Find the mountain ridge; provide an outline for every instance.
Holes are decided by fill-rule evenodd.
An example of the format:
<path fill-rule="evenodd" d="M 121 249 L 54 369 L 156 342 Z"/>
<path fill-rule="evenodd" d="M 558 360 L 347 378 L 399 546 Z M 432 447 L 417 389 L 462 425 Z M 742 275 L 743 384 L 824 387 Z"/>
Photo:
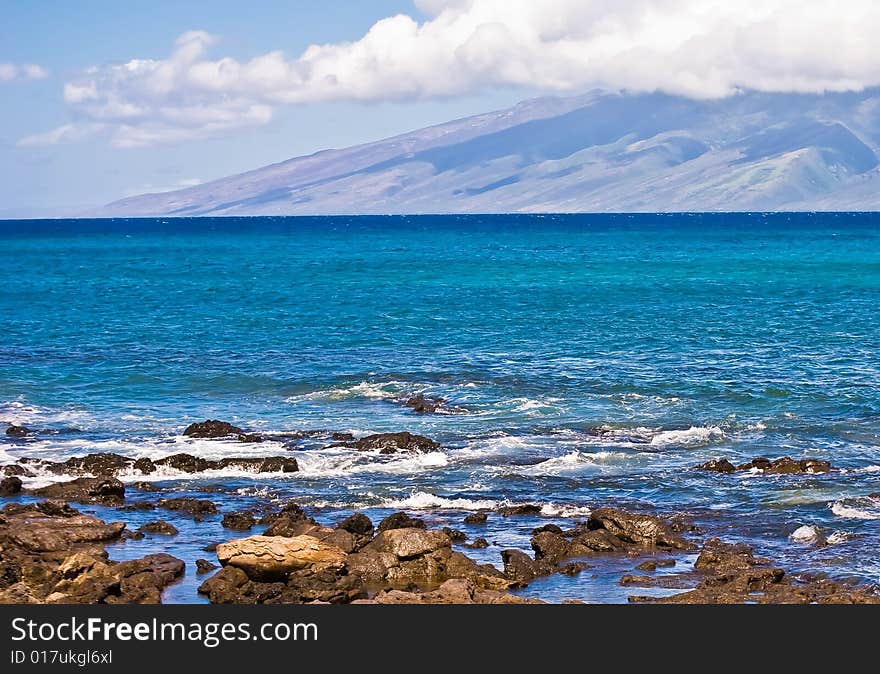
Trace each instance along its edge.
<path fill-rule="evenodd" d="M 592 92 L 576 97 L 530 99 L 508 108 L 456 120 L 348 148 L 323 150 L 185 189 L 130 197 L 108 204 L 96 214 L 106 216 L 320 215 L 520 212 L 642 212 L 814 210 L 877 210 L 880 198 L 880 89 L 853 93 L 813 94 L 744 93 L 724 99 L 698 101 L 659 93 L 639 94 Z"/>

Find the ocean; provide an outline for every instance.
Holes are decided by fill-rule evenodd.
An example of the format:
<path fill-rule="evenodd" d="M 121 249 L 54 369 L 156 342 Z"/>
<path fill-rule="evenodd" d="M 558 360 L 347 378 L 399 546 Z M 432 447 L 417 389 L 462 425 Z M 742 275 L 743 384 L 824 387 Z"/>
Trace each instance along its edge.
<path fill-rule="evenodd" d="M 322 523 L 332 523 L 358 509 L 376 520 L 399 509 L 488 540 L 489 548 L 465 551 L 479 561 L 500 564 L 499 549 L 528 546 L 531 529 L 550 522 L 566 526 L 600 505 L 689 516 L 707 532 L 748 543 L 788 569 L 880 582 L 880 214 L 750 214 L 531 215 L 0 221 L 0 424 L 22 424 L 36 432 L 22 439 L 0 434 L 0 466 L 26 456 L 57 460 L 101 451 L 155 459 L 180 452 L 206 457 L 283 455 L 297 458 L 300 472 L 255 474 L 233 469 L 196 474 L 163 470 L 145 477 L 131 473 L 123 481 L 149 480 L 170 493 L 210 498 L 225 512 L 294 500 Z M 210 417 L 261 433 L 328 430 L 355 434 L 406 431 L 426 435 L 442 445 L 429 453 L 384 455 L 340 446 L 319 437 L 248 444 L 183 437 L 185 426 Z M 202 602 L 193 565 L 206 544 L 236 537 L 214 515 L 201 522 L 177 518 L 178 537 L 150 537 L 107 546 L 113 559 L 127 559 L 162 550 L 187 561 L 187 576 L 165 593 L 167 602 Z M 628 561 L 612 558 L 586 573 L 540 579 L 519 593 L 548 600 L 623 601 L 633 592 L 617 582 Z M 829 460 L 834 470 L 822 474 L 767 475 L 753 469 L 726 475 L 693 469 L 716 457 L 736 463 L 783 456 Z M 485 527 L 461 524 L 468 512 L 527 502 L 541 507 L 536 516 L 491 517 Z M 158 513 L 82 507 L 135 528 Z M 402 402 L 418 392 L 446 400 L 437 414 L 418 414 Z M 37 472 L 24 487 L 66 478 Z"/>

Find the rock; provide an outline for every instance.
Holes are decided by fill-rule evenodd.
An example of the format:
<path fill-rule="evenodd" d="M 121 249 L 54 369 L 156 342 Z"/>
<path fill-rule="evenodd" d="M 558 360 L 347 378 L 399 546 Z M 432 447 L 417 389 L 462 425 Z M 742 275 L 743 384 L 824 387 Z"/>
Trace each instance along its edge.
<path fill-rule="evenodd" d="M 760 456 L 748 462 L 735 466 L 726 459 L 713 460 L 695 467 L 696 469 L 729 474 L 738 471 L 758 470 L 766 474 L 815 474 L 829 472 L 832 468 L 830 461 L 814 459 L 793 459 L 787 456 L 771 460 Z"/>
<path fill-rule="evenodd" d="M 202 559 L 196 559 L 196 571 L 198 575 L 203 575 L 212 571 L 218 568 L 218 565 L 208 560 Z"/>
<path fill-rule="evenodd" d="M 271 523 L 263 535 L 268 536 L 296 537 L 311 531 L 319 526 L 315 520 L 307 516 L 299 505 L 290 502 L 280 512 L 261 519 L 261 523 Z"/>
<path fill-rule="evenodd" d="M 569 558 L 587 554 L 589 550 L 581 544 L 570 542 L 562 536 L 551 531 L 542 531 L 531 538 L 532 547 L 535 552 L 535 561 L 556 566 L 562 561 Z"/>
<path fill-rule="evenodd" d="M 55 552 L 72 550 L 81 544 L 102 543 L 119 538 L 125 528 L 125 523 L 117 522 L 107 524 L 98 518 L 86 515 L 46 515 L 37 511 L 24 511 L 6 518 L 4 529 L 6 538 L 15 545 L 29 552 Z"/>
<path fill-rule="evenodd" d="M 155 504 L 148 501 L 134 501 L 136 502 L 129 503 L 124 506 L 122 506 L 118 509 L 125 511 L 147 511 L 155 509 Z"/>
<path fill-rule="evenodd" d="M 252 434 L 245 433 L 237 435 L 239 442 L 246 443 L 261 443 L 265 440 L 262 435 L 251 433 Z"/>
<path fill-rule="evenodd" d="M 484 512 L 477 512 L 466 515 L 463 521 L 464 524 L 473 525 L 483 525 L 487 523 L 488 515 Z"/>
<path fill-rule="evenodd" d="M 378 527 L 378 532 L 395 529 L 414 528 L 425 529 L 426 525 L 423 519 L 411 517 L 403 512 L 398 512 L 384 518 L 380 523 Z"/>
<path fill-rule="evenodd" d="M 534 504 L 525 504 L 521 505 L 505 506 L 497 509 L 496 512 L 504 517 L 524 515 L 531 516 L 540 515 L 541 511 L 541 506 Z"/>
<path fill-rule="evenodd" d="M 459 543 L 463 542 L 467 540 L 467 535 L 459 530 L 452 529 L 448 527 L 443 527 L 442 531 L 448 536 L 453 543 Z"/>
<path fill-rule="evenodd" d="M 215 503 L 208 500 L 185 497 L 177 498 L 161 498 L 157 503 L 158 507 L 187 514 L 192 516 L 199 517 L 206 515 L 210 515 L 220 513 Z"/>
<path fill-rule="evenodd" d="M 203 472 L 207 470 L 219 470 L 234 468 L 258 473 L 277 472 L 289 473 L 298 471 L 298 463 L 294 458 L 277 456 L 269 457 L 230 457 L 215 461 L 206 459 L 183 453 L 179 453 L 152 462 L 157 466 L 167 466 L 188 473 Z"/>
<path fill-rule="evenodd" d="M 156 467 L 152 460 L 144 457 L 136 460 L 133 464 L 133 468 L 139 471 L 144 474 L 150 474 L 156 471 Z"/>
<path fill-rule="evenodd" d="M 445 399 L 437 397 L 426 397 L 423 393 L 419 393 L 412 396 L 405 401 L 404 406 L 412 408 L 415 413 L 435 413 L 439 408 L 445 404 Z"/>
<path fill-rule="evenodd" d="M 386 590 L 377 594 L 371 602 L 354 602 L 357 603 L 394 604 L 541 604 L 539 600 L 522 598 L 502 591 L 481 588 L 469 579 L 455 578 L 444 582 L 435 590 L 428 592 L 413 592 L 401 590 Z"/>
<path fill-rule="evenodd" d="M 573 561 L 575 562 L 570 562 L 560 565 L 559 569 L 559 573 L 569 576 L 574 576 L 589 568 L 593 568 L 592 565 L 582 561 Z"/>
<path fill-rule="evenodd" d="M 390 553 L 401 559 L 408 559 L 424 555 L 437 550 L 451 547 L 451 541 L 447 535 L 439 531 L 431 530 L 426 530 L 422 528 L 398 528 L 381 531 L 364 549 L 365 551 L 384 552 Z"/>
<path fill-rule="evenodd" d="M 216 463 L 199 457 L 184 453 L 178 453 L 153 461 L 155 466 L 166 466 L 182 472 L 190 473 L 203 472 Z"/>
<path fill-rule="evenodd" d="M 161 519 L 145 524 L 137 529 L 138 532 L 146 534 L 153 534 L 169 536 L 175 536 L 180 532 L 170 523 Z"/>
<path fill-rule="evenodd" d="M 388 433 L 370 435 L 345 445 L 361 451 L 377 451 L 382 454 L 391 454 L 399 452 L 414 452 L 425 453 L 440 450 L 440 444 L 426 437 L 406 432 Z"/>
<path fill-rule="evenodd" d="M 536 577 L 547 573 L 547 568 L 537 562 L 520 550 L 516 549 L 507 549 L 501 551 L 501 555 L 504 566 L 504 574 L 512 580 L 517 581 L 525 585 L 529 583 Z"/>
<path fill-rule="evenodd" d="M 18 477 L 23 476 L 32 477 L 33 474 L 22 466 L 17 464 L 11 464 L 3 467 L 2 470 L 2 474 L 6 476 L 16 476 Z"/>
<path fill-rule="evenodd" d="M 112 476 L 134 463 L 132 459 L 111 453 L 94 453 L 79 457 L 73 457 L 61 463 L 54 464 L 51 468 L 54 472 L 66 474 L 81 472 L 89 473 L 98 476 Z"/>
<path fill-rule="evenodd" d="M 484 538 L 481 537 L 476 539 L 470 543 L 465 543 L 463 546 L 472 549 L 483 549 L 489 547 L 489 542 Z"/>
<path fill-rule="evenodd" d="M 563 535 L 563 530 L 558 525 L 552 524 L 546 524 L 531 531 L 533 536 L 545 531 L 548 531 L 556 534 Z"/>
<path fill-rule="evenodd" d="M 190 424 L 183 432 L 184 435 L 196 438 L 221 438 L 234 435 L 244 434 L 243 430 L 227 422 L 216 420 L 207 420 L 203 422 Z"/>
<path fill-rule="evenodd" d="M 723 459 L 711 460 L 695 467 L 699 470 L 724 473 L 732 473 L 736 471 L 736 467 L 726 459 L 722 458 Z"/>
<path fill-rule="evenodd" d="M 57 483 L 28 491 L 33 495 L 43 497 L 89 504 L 96 504 L 114 506 L 122 504 L 124 500 L 125 488 L 122 482 L 115 478 L 88 478 L 84 477 L 61 483 Z"/>
<path fill-rule="evenodd" d="M 198 589 L 198 593 L 207 595 L 213 604 L 223 604 L 244 603 L 240 600 L 242 589 L 251 584 L 247 574 L 239 568 L 228 566 L 218 571 L 215 575 L 203 582 Z"/>
<path fill-rule="evenodd" d="M 249 530 L 256 524 L 256 520 L 252 514 L 248 512 L 241 512 L 239 513 L 228 513 L 224 515 L 221 521 L 221 526 L 228 529 L 238 530 L 242 531 Z"/>
<path fill-rule="evenodd" d="M 367 516 L 361 513 L 356 513 L 341 521 L 335 526 L 339 529 L 342 529 L 358 536 L 372 536 L 374 529 L 373 523 Z"/>
<path fill-rule="evenodd" d="M 339 548 L 324 543 L 310 536 L 297 536 L 292 538 L 264 536 L 252 536 L 217 545 L 217 555 L 222 565 L 235 567 L 243 570 L 249 579 L 266 580 L 284 579 L 291 572 L 306 569 L 313 571 L 330 570 L 339 570 L 344 566 L 347 555 Z"/>
<path fill-rule="evenodd" d="M 217 546 L 221 543 L 217 542 L 215 542 L 207 545 L 202 548 L 203 551 L 210 552 L 215 552 L 217 548 Z"/>
<path fill-rule="evenodd" d="M 145 481 L 138 481 L 130 484 L 129 486 L 140 491 L 147 492 L 155 492 L 161 490 L 154 483 Z"/>
<path fill-rule="evenodd" d="M 670 526 L 659 517 L 650 515 L 633 514 L 610 508 L 599 508 L 592 512 L 587 524 L 588 530 L 604 530 L 625 542 L 646 547 L 652 547 L 656 546 L 682 550 L 693 548 L 681 535 L 673 531 Z"/>
<path fill-rule="evenodd" d="M 641 571 L 654 572 L 659 567 L 670 567 L 675 565 L 675 560 L 671 559 L 658 559 L 656 560 L 647 560 L 636 565 L 635 569 Z"/>
<path fill-rule="evenodd" d="M 22 482 L 20 478 L 16 476 L 10 476 L 12 477 L 7 477 L 0 481 L 0 497 L 7 497 L 15 495 L 21 492 L 22 486 Z"/>
<path fill-rule="evenodd" d="M 29 429 L 23 426 L 17 425 L 11 425 L 6 428 L 5 434 L 14 437 L 22 437 L 26 436 L 32 432 Z"/>

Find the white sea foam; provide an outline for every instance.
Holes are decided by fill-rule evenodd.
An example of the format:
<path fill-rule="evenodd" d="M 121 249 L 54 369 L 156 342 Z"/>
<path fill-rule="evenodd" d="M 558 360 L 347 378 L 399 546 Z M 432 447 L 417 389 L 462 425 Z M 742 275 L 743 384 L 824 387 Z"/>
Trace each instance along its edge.
<path fill-rule="evenodd" d="M 584 506 L 564 505 L 557 504 L 551 502 L 541 506 L 541 514 L 548 517 L 560 517 L 565 518 L 588 517 L 591 511 L 590 508 Z"/>
<path fill-rule="evenodd" d="M 661 431 L 652 437 L 650 443 L 653 446 L 666 446 L 673 445 L 696 446 L 707 444 L 724 436 L 723 430 L 716 426 L 703 427 L 693 426 L 686 430 L 679 430 Z"/>
<path fill-rule="evenodd" d="M 323 451 L 295 452 L 291 453 L 298 460 L 300 471 L 288 475 L 306 478 L 343 476 L 358 473 L 410 474 L 447 466 L 450 458 L 444 453 L 439 451 L 429 453 L 385 456 L 351 450 L 327 450 Z"/>
<path fill-rule="evenodd" d="M 412 509 L 417 510 L 426 509 L 479 510 L 493 510 L 499 505 L 499 501 L 489 499 L 445 498 L 422 491 L 416 491 L 406 498 L 388 499 L 382 502 L 381 507 L 400 509 Z"/>
<path fill-rule="evenodd" d="M 589 453 L 575 450 L 563 455 L 551 458 L 533 465 L 521 467 L 519 472 L 531 475 L 555 475 L 572 472 L 577 472 L 590 467 L 601 467 L 623 462 L 631 458 L 631 455 L 622 452 L 604 451 Z"/>
<path fill-rule="evenodd" d="M 93 420 L 90 414 L 82 410 L 70 409 L 57 409 L 27 404 L 20 401 L 2 401 L 0 405 L 0 420 L 17 425 L 56 424 L 66 424 L 82 426 L 90 424 Z"/>
<path fill-rule="evenodd" d="M 836 516 L 844 518 L 868 520 L 873 520 L 880 519 L 880 511 L 871 509 L 861 508 L 841 501 L 837 501 L 831 504 L 831 510 Z"/>
<path fill-rule="evenodd" d="M 401 381 L 375 382 L 363 381 L 349 386 L 335 387 L 287 397 L 286 402 L 291 403 L 312 400 L 319 400 L 340 401 L 357 398 L 376 399 L 391 399 L 399 397 L 406 391 L 415 390 L 413 386 Z"/>
<path fill-rule="evenodd" d="M 819 528 L 814 525 L 802 525 L 790 534 L 789 538 L 792 542 L 810 544 L 818 542 L 821 536 Z"/>
<path fill-rule="evenodd" d="M 847 541 L 853 538 L 853 534 L 849 532 L 837 530 L 830 534 L 826 540 L 827 545 L 836 545 Z"/>

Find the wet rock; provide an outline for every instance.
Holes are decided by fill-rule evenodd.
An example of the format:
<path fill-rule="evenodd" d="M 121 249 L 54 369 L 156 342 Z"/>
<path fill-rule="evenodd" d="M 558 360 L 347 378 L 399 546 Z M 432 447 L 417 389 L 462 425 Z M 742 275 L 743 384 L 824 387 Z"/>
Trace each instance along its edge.
<path fill-rule="evenodd" d="M 484 512 L 477 512 L 466 515 L 463 521 L 464 524 L 473 525 L 483 525 L 487 523 L 488 515 Z"/>
<path fill-rule="evenodd" d="M 140 491 L 147 492 L 155 492 L 161 489 L 152 482 L 141 481 L 137 481 L 130 484 L 130 488 L 131 487 Z"/>
<path fill-rule="evenodd" d="M 133 468 L 139 471 L 144 474 L 150 474 L 155 472 L 156 468 L 154 464 L 151 459 L 145 457 L 136 460 L 133 464 Z"/>
<path fill-rule="evenodd" d="M 540 515 L 542 509 L 540 505 L 532 504 L 523 504 L 521 505 L 505 506 L 497 509 L 496 512 L 503 516 L 518 516 L 522 515 L 529 516 L 533 516 Z"/>
<path fill-rule="evenodd" d="M 174 536 L 179 533 L 178 529 L 168 522 L 160 519 L 143 525 L 137 531 L 144 534 L 150 534 L 170 536 Z"/>
<path fill-rule="evenodd" d="M 423 436 L 405 432 L 368 435 L 356 441 L 347 443 L 346 446 L 362 451 L 377 451 L 382 454 L 392 454 L 400 452 L 408 452 L 425 453 L 440 450 L 440 444 Z"/>
<path fill-rule="evenodd" d="M 218 542 L 213 542 L 203 547 L 202 550 L 208 552 L 215 552 L 217 547 L 220 543 Z"/>
<path fill-rule="evenodd" d="M 158 507 L 187 514 L 198 518 L 202 516 L 216 514 L 220 512 L 215 503 L 208 500 L 185 497 L 167 498 L 160 499 L 157 503 Z"/>
<path fill-rule="evenodd" d="M 3 475 L 8 476 L 14 476 L 18 477 L 25 476 L 30 477 L 34 475 L 22 466 L 17 464 L 11 464 L 3 467 L 1 471 Z"/>
<path fill-rule="evenodd" d="M 109 562 L 86 555 L 78 555 L 68 559 L 62 567 L 66 569 L 64 577 L 46 598 L 46 603 L 107 604 L 160 604 L 162 590 L 183 574 L 185 566 L 183 561 L 161 552 L 139 559 L 116 563 Z"/>
<path fill-rule="evenodd" d="M 587 569 L 593 568 L 592 565 L 582 561 L 573 561 L 560 565 L 559 569 L 559 573 L 569 576 L 575 576 Z"/>
<path fill-rule="evenodd" d="M 569 541 L 559 534 L 549 531 L 543 531 L 532 537 L 531 544 L 535 554 L 535 560 L 541 563 L 556 566 L 562 561 L 571 558 L 588 554 L 589 550 L 581 544 Z"/>
<path fill-rule="evenodd" d="M 239 568 L 251 579 L 268 580 L 282 580 L 291 572 L 306 569 L 311 571 L 338 570 L 344 566 L 346 555 L 341 549 L 324 543 L 310 536 L 285 537 L 253 536 L 248 538 L 239 539 L 218 545 L 217 555 L 221 565 Z"/>
<path fill-rule="evenodd" d="M 5 434 L 9 436 L 16 437 L 24 437 L 31 433 L 29 429 L 23 426 L 17 425 L 11 425 L 6 428 Z"/>
<path fill-rule="evenodd" d="M 467 535 L 459 530 L 452 529 L 448 527 L 443 527 L 442 530 L 450 539 L 454 543 L 459 543 L 463 542 L 467 540 Z"/>
<path fill-rule="evenodd" d="M 525 553 L 517 549 L 501 550 L 501 555 L 504 566 L 504 574 L 512 580 L 517 581 L 525 585 L 532 581 L 535 577 L 547 574 L 547 567 L 537 562 Z"/>
<path fill-rule="evenodd" d="M 136 501 L 120 507 L 119 509 L 125 511 L 147 511 L 155 509 L 155 504 L 148 501 Z"/>
<path fill-rule="evenodd" d="M 245 433 L 242 429 L 224 421 L 216 420 L 207 420 L 203 422 L 190 424 L 182 433 L 186 436 L 197 438 L 221 438 Z"/>
<path fill-rule="evenodd" d="M 552 524 L 547 524 L 540 527 L 536 528 L 532 530 L 532 535 L 536 535 L 542 532 L 547 531 L 557 534 L 562 535 L 564 531 L 558 525 Z"/>
<path fill-rule="evenodd" d="M 265 440 L 262 435 L 251 433 L 244 433 L 238 435 L 239 442 L 246 443 L 261 443 Z"/>
<path fill-rule="evenodd" d="M 793 459 L 787 456 L 771 460 L 764 457 L 758 457 L 748 462 L 735 466 L 726 459 L 712 460 L 696 467 L 696 469 L 728 474 L 741 471 L 758 470 L 766 474 L 814 474 L 825 473 L 833 469 L 829 461 L 814 459 Z"/>
<path fill-rule="evenodd" d="M 238 513 L 228 513 L 224 515 L 221 521 L 221 526 L 228 529 L 243 531 L 250 530 L 256 524 L 256 520 L 251 512 L 240 512 Z"/>
<path fill-rule="evenodd" d="M 317 522 L 306 514 L 299 505 L 290 502 L 281 511 L 261 519 L 261 523 L 271 524 L 263 534 L 267 536 L 278 536 L 293 537 L 303 535 L 319 526 Z"/>
<path fill-rule="evenodd" d="M 71 481 L 49 485 L 38 489 L 28 490 L 28 492 L 36 496 L 88 504 L 96 504 L 112 506 L 122 505 L 125 495 L 125 488 L 122 482 L 115 478 L 84 478 L 75 479 Z"/>
<path fill-rule="evenodd" d="M 154 461 L 154 466 L 165 466 L 183 472 L 190 473 L 203 472 L 216 463 L 199 457 L 184 453 L 178 453 Z"/>
<path fill-rule="evenodd" d="M 68 474 L 80 472 L 88 473 L 98 476 L 112 476 L 134 463 L 132 459 L 113 453 L 94 453 L 79 457 L 72 457 L 64 462 L 51 465 L 50 469 L 57 473 Z"/>
<path fill-rule="evenodd" d="M 670 567 L 676 564 L 675 560 L 671 559 L 658 559 L 656 560 L 647 560 L 636 565 L 635 569 L 641 571 L 653 572 L 660 567 Z"/>
<path fill-rule="evenodd" d="M 538 604 L 543 603 L 538 600 L 522 598 L 500 591 L 480 588 L 477 584 L 467 579 L 456 578 L 445 581 L 435 590 L 428 592 L 413 592 L 401 590 L 386 590 L 378 593 L 373 600 L 354 603 L 395 604 Z"/>
<path fill-rule="evenodd" d="M 472 549 L 484 549 L 489 547 L 489 542 L 484 538 L 481 537 L 476 539 L 470 543 L 465 543 L 463 546 Z"/>
<path fill-rule="evenodd" d="M 624 542 L 646 547 L 664 547 L 681 550 L 686 550 L 693 547 L 681 534 L 677 533 L 660 517 L 649 515 L 635 514 L 611 508 L 601 508 L 594 510 L 591 514 L 587 524 L 589 530 L 606 531 Z"/>
<path fill-rule="evenodd" d="M 155 466 L 167 466 L 188 473 L 196 473 L 211 470 L 221 470 L 231 468 L 244 470 L 258 473 L 277 472 L 295 472 L 299 469 L 295 458 L 278 456 L 270 457 L 230 457 L 215 461 L 183 453 L 179 453 L 154 461 Z"/>
<path fill-rule="evenodd" d="M 714 459 L 702 464 L 695 466 L 697 470 L 725 473 L 732 473 L 736 471 L 736 467 L 726 459 L 722 458 L 723 459 Z"/>
<path fill-rule="evenodd" d="M 427 524 L 420 518 L 411 517 L 403 512 L 398 512 L 384 518 L 380 523 L 377 530 L 381 532 L 388 530 L 408 528 L 414 528 L 425 529 Z"/>
<path fill-rule="evenodd" d="M 208 573 L 218 568 L 218 565 L 208 560 L 202 559 L 196 559 L 196 571 L 198 575 L 203 575 Z"/>
<path fill-rule="evenodd" d="M 0 497 L 7 497 L 15 495 L 21 492 L 22 486 L 22 482 L 20 478 L 16 476 L 10 476 L 12 477 L 7 477 L 0 481 Z"/>
<path fill-rule="evenodd" d="M 412 408 L 414 412 L 422 414 L 427 413 L 434 413 L 445 404 L 445 399 L 437 397 L 426 397 L 423 393 L 418 393 L 407 399 L 403 404 L 407 407 Z"/>
<path fill-rule="evenodd" d="M 354 435 L 349 432 L 337 432 L 339 431 L 331 433 L 331 440 L 336 441 L 346 442 L 354 440 Z"/>

